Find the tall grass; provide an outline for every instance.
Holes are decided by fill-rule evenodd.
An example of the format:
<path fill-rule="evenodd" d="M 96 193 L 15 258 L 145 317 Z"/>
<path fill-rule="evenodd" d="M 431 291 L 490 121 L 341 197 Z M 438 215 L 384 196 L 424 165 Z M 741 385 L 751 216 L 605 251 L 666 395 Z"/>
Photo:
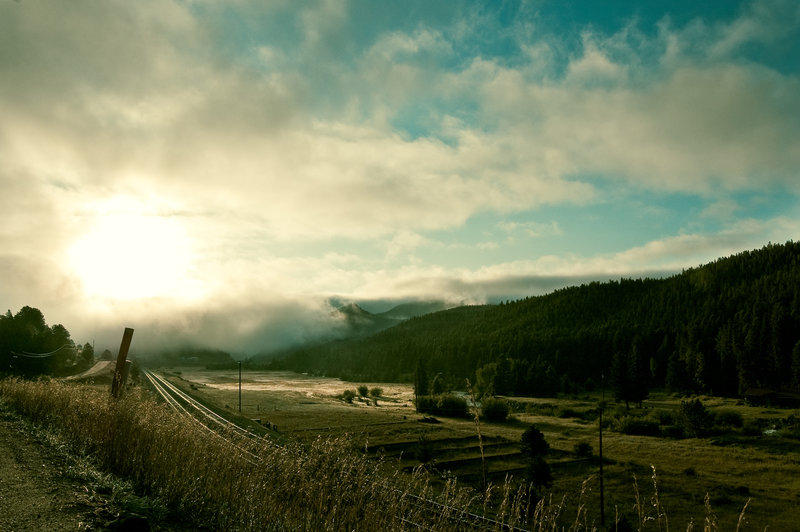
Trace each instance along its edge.
<path fill-rule="evenodd" d="M 596 530 L 595 524 L 588 519 L 582 493 L 574 515 L 564 499 L 531 500 L 525 487 L 519 488 L 510 481 L 478 491 L 460 487 L 452 480 L 434 488 L 421 468 L 410 478 L 398 472 L 399 468 L 371 460 L 352 450 L 352 445 L 345 439 L 318 439 L 309 445 L 291 444 L 279 446 L 265 440 L 244 449 L 212 435 L 196 423 L 182 417 L 155 401 L 148 393 L 134 387 L 121 400 L 113 400 L 105 389 L 54 381 L 38 382 L 9 379 L 0 381 L 0 402 L 36 423 L 58 432 L 74 451 L 91 457 L 100 467 L 129 480 L 144 494 L 157 497 L 176 513 L 198 525 L 225 530 L 458 530 L 465 528 L 459 520 L 468 511 L 491 514 L 497 521 L 496 530 L 505 529 L 500 523 L 536 530 Z M 665 522 L 658 513 L 659 520 L 641 520 L 639 529 L 661 528 Z M 420 505 L 420 498 L 437 503 Z"/>

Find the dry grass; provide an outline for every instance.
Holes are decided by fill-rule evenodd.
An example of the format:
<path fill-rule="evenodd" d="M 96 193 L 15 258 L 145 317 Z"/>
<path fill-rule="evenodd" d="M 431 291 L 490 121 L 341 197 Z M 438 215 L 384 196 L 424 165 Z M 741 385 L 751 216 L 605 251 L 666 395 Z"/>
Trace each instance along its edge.
<path fill-rule="evenodd" d="M 199 525 L 228 530 L 462 530 L 462 519 L 466 511 L 493 516 L 497 521 L 496 530 L 508 524 L 532 530 L 597 530 L 596 518 L 586 508 L 594 503 L 595 493 L 591 493 L 595 478 L 586 481 L 569 495 L 561 498 L 550 496 L 533 504 L 525 490 L 509 480 L 480 491 L 458 485 L 455 480 L 433 483 L 423 468 L 409 476 L 399 472 L 399 468 L 352 451 L 356 444 L 345 437 L 325 438 L 278 446 L 266 440 L 243 451 L 220 438 L 213 437 L 197 425 L 155 402 L 149 394 L 134 387 L 119 402 L 111 399 L 106 389 L 51 381 L 37 382 L 8 379 L 0 381 L 0 401 L 36 423 L 59 431 L 75 450 L 91 457 L 102 468 L 131 481 L 142 493 L 161 499 L 172 510 Z M 640 495 L 637 486 L 628 503 L 617 508 L 617 515 L 627 514 L 637 530 L 669 530 L 668 512 L 661 503 L 654 470 L 651 496 Z M 706 496 L 704 530 L 718 530 L 717 521 Z M 611 529 L 615 529 L 614 508 L 606 512 Z M 435 502 L 435 506 L 419 503 L 419 497 Z"/>
<path fill-rule="evenodd" d="M 111 400 L 106 389 L 55 382 L 36 382 L 8 379 L 0 381 L 0 397 L 5 405 L 38 424 L 60 431 L 77 451 L 89 455 L 104 468 L 131 481 L 141 490 L 164 501 L 170 508 L 200 525 L 229 530 L 403 530 L 420 526 L 429 530 L 448 530 L 462 528 L 455 519 L 467 508 L 480 507 L 496 497 L 497 487 L 480 494 L 452 483 L 434 491 L 421 470 L 410 479 L 389 474 L 369 459 L 349 451 L 350 445 L 342 439 L 317 439 L 309 445 L 278 446 L 266 441 L 248 449 L 258 460 L 223 439 L 211 436 L 203 429 L 153 401 L 147 394 L 134 388 L 120 401 Z M 512 500 L 508 488 L 500 502 L 505 523 L 520 523 L 524 500 Z M 418 503 L 418 496 L 437 502 L 437 507 Z"/>

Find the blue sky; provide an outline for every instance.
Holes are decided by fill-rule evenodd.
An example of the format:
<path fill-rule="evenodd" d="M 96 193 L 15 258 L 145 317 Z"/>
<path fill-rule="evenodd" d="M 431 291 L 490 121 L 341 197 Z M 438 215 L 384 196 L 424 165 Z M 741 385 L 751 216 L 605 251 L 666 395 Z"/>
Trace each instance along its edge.
<path fill-rule="evenodd" d="M 394 301 L 437 298 L 456 303 L 482 303 L 545 293 L 567 284 L 626 277 L 666 275 L 734 253 L 796 238 L 800 233 L 800 47 L 800 4 L 792 0 L 681 2 L 506 1 L 167 1 L 145 0 L 137 2 L 1 2 L 0 12 L 0 209 L 5 214 L 0 236 L 0 301 L 14 312 L 23 305 L 39 306 L 51 322 L 63 322 L 80 342 L 95 336 L 114 338 L 121 326 L 138 326 L 142 343 L 185 337 L 243 352 L 271 349 L 331 328 L 330 299 L 358 301 L 377 311 Z"/>

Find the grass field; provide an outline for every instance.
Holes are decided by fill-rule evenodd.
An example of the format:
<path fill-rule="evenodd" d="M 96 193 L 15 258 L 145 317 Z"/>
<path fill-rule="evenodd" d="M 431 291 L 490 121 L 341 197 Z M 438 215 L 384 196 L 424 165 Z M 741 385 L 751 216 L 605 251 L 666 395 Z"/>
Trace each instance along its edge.
<path fill-rule="evenodd" d="M 648 436 L 634 436 L 606 430 L 604 436 L 606 517 L 612 521 L 616 512 L 628 515 L 635 514 L 634 476 L 640 493 L 640 507 L 657 516 L 659 503 L 672 529 L 685 529 L 690 522 L 699 528 L 710 518 L 705 503 L 706 494 L 721 530 L 736 529 L 742 508 L 748 503 L 742 530 L 798 530 L 800 497 L 800 441 L 776 433 L 745 435 L 738 431 L 709 438 L 676 439 Z M 409 384 L 356 383 L 284 372 L 244 372 L 242 378 L 242 415 L 275 426 L 282 435 L 309 442 L 320 436 L 348 434 L 355 445 L 371 455 L 382 455 L 407 472 L 425 460 L 437 478 L 457 477 L 460 483 L 478 485 L 482 478 L 480 453 L 474 420 L 438 418 L 437 423 L 424 423 L 414 409 Z M 581 415 L 597 407 L 598 395 L 578 398 L 540 399 L 515 399 L 517 410 L 506 423 L 481 423 L 485 460 L 491 482 L 500 483 L 509 475 L 520 478 L 524 464 L 516 446 L 522 432 L 533 423 L 543 432 L 552 450 L 548 460 L 553 470 L 554 483 L 550 491 L 558 499 L 566 494 L 575 507 L 585 505 L 588 520 L 599 521 L 599 497 L 598 460 L 587 460 L 574 453 L 577 443 L 586 442 L 598 453 L 598 424 Z M 173 382 L 203 399 L 237 413 L 239 400 L 238 371 L 205 371 L 188 368 L 169 369 Z M 703 397 L 703 403 L 712 411 L 736 411 L 746 423 L 761 420 L 761 427 L 799 411 L 744 406 L 735 400 Z M 377 402 L 356 398 L 351 405 L 337 397 L 347 389 L 355 390 L 360 384 L 384 389 Z M 655 393 L 643 405 L 644 411 L 674 411 L 680 406 L 680 398 Z M 624 407 L 610 404 L 606 416 Z M 657 476 L 657 492 L 653 485 L 653 467 Z"/>

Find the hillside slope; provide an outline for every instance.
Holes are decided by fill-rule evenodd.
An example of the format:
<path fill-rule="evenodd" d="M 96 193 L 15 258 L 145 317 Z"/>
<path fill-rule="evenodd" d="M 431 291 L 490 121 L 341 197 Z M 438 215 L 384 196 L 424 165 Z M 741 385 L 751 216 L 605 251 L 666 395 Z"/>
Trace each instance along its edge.
<path fill-rule="evenodd" d="M 476 371 L 484 367 L 495 393 L 543 395 L 595 385 L 603 374 L 622 370 L 648 385 L 732 395 L 754 386 L 775 388 L 800 385 L 800 244 L 789 242 L 740 253 L 665 279 L 628 279 L 570 287 L 543 296 L 527 298 L 507 304 L 460 307 L 412 319 L 368 337 L 297 350 L 275 363 L 277 367 L 365 380 L 409 380 L 419 360 L 430 374 L 441 373 L 454 382 L 476 377 Z"/>

